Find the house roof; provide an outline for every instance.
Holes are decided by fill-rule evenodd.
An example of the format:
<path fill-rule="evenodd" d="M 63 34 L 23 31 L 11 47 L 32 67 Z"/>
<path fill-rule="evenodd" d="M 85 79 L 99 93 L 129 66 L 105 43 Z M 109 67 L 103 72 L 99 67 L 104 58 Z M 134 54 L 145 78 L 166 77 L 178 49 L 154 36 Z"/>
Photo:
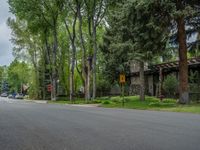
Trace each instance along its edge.
<path fill-rule="evenodd" d="M 161 67 L 161 70 L 162 68 L 164 72 L 177 71 L 179 68 L 179 61 L 172 61 L 174 62 L 163 63 L 149 66 L 148 69 L 145 70 L 145 74 L 151 74 L 158 73 Z M 196 67 L 200 67 L 200 57 L 198 57 L 194 58 L 188 59 L 188 66 L 191 68 Z M 139 74 L 139 72 L 132 72 L 128 75 L 131 76 L 138 76 Z"/>
<path fill-rule="evenodd" d="M 179 65 L 179 61 L 172 61 L 174 62 L 163 63 L 155 65 L 149 66 L 149 69 L 157 70 L 161 68 L 164 69 L 177 68 Z M 200 64 L 200 57 L 198 57 L 194 58 L 188 59 L 188 64 L 189 66 L 196 65 Z"/>

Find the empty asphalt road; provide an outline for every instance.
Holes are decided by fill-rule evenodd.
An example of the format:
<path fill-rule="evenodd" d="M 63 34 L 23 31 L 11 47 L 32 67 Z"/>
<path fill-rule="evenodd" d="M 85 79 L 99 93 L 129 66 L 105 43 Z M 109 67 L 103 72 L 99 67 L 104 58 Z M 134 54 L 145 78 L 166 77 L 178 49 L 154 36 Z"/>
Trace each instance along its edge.
<path fill-rule="evenodd" d="M 110 109 L 86 107 L 66 106 L 46 104 L 39 104 L 28 102 L 19 101 L 0 98 L 0 150 L 200 150 L 200 115 L 181 113 L 146 111 L 132 110 Z"/>

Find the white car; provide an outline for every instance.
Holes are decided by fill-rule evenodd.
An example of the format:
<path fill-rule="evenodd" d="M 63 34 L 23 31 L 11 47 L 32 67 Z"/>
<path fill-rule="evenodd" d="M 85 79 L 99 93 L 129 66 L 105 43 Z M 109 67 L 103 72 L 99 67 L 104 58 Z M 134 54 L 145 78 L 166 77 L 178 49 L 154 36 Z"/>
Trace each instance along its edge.
<path fill-rule="evenodd" d="M 23 99 L 24 98 L 23 95 L 19 94 L 18 94 L 14 97 L 17 99 Z"/>
<path fill-rule="evenodd" d="M 7 97 L 9 95 L 7 93 L 3 93 L 2 92 L 1 97 Z"/>

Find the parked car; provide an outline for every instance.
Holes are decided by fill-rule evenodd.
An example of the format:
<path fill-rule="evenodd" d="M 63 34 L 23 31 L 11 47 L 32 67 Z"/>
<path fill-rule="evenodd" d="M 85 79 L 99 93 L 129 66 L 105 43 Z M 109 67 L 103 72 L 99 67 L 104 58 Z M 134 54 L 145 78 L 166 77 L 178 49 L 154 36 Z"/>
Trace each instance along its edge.
<path fill-rule="evenodd" d="M 11 94 L 10 95 L 9 93 L 8 98 L 13 99 L 15 98 L 15 95 Z"/>
<path fill-rule="evenodd" d="M 9 95 L 7 93 L 3 93 L 2 92 L 1 97 L 7 97 Z"/>
<path fill-rule="evenodd" d="M 18 94 L 14 97 L 17 99 L 23 99 L 24 97 L 22 94 Z"/>

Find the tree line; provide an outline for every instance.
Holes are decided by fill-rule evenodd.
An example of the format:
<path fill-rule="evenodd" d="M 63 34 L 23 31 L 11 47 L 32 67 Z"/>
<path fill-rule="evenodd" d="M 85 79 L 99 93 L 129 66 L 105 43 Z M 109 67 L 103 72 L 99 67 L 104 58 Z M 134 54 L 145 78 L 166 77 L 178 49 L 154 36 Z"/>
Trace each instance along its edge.
<path fill-rule="evenodd" d="M 161 61 L 162 56 L 169 54 L 168 44 L 172 47 L 172 39 L 177 42 L 179 46 L 178 51 L 180 63 L 180 83 L 179 87 L 180 93 L 180 103 L 189 103 L 188 90 L 187 41 L 187 34 L 192 34 L 192 31 L 199 31 L 199 5 L 198 0 L 167 0 L 163 1 L 157 0 L 88 0 L 26 0 L 9 0 L 10 10 L 16 17 L 8 19 L 8 24 L 12 30 L 12 41 L 15 46 L 13 50 L 16 59 L 23 60 L 31 64 L 32 81 L 29 86 L 34 87 L 33 94 L 35 98 L 45 99 L 46 86 L 49 82 L 52 86 L 51 99 L 56 100 L 58 84 L 61 84 L 68 94 L 71 101 L 73 101 L 78 89 L 78 85 L 82 85 L 84 90 L 84 96 L 86 100 L 95 99 L 97 95 L 96 90 L 101 87 L 105 87 L 117 81 L 120 72 L 129 73 L 130 61 L 135 60 L 140 61 L 140 71 L 141 91 L 140 95 L 141 101 L 145 99 L 144 93 L 145 89 L 144 82 L 144 63 L 152 63 L 156 60 Z M 187 26 L 192 27 L 189 32 Z"/>

